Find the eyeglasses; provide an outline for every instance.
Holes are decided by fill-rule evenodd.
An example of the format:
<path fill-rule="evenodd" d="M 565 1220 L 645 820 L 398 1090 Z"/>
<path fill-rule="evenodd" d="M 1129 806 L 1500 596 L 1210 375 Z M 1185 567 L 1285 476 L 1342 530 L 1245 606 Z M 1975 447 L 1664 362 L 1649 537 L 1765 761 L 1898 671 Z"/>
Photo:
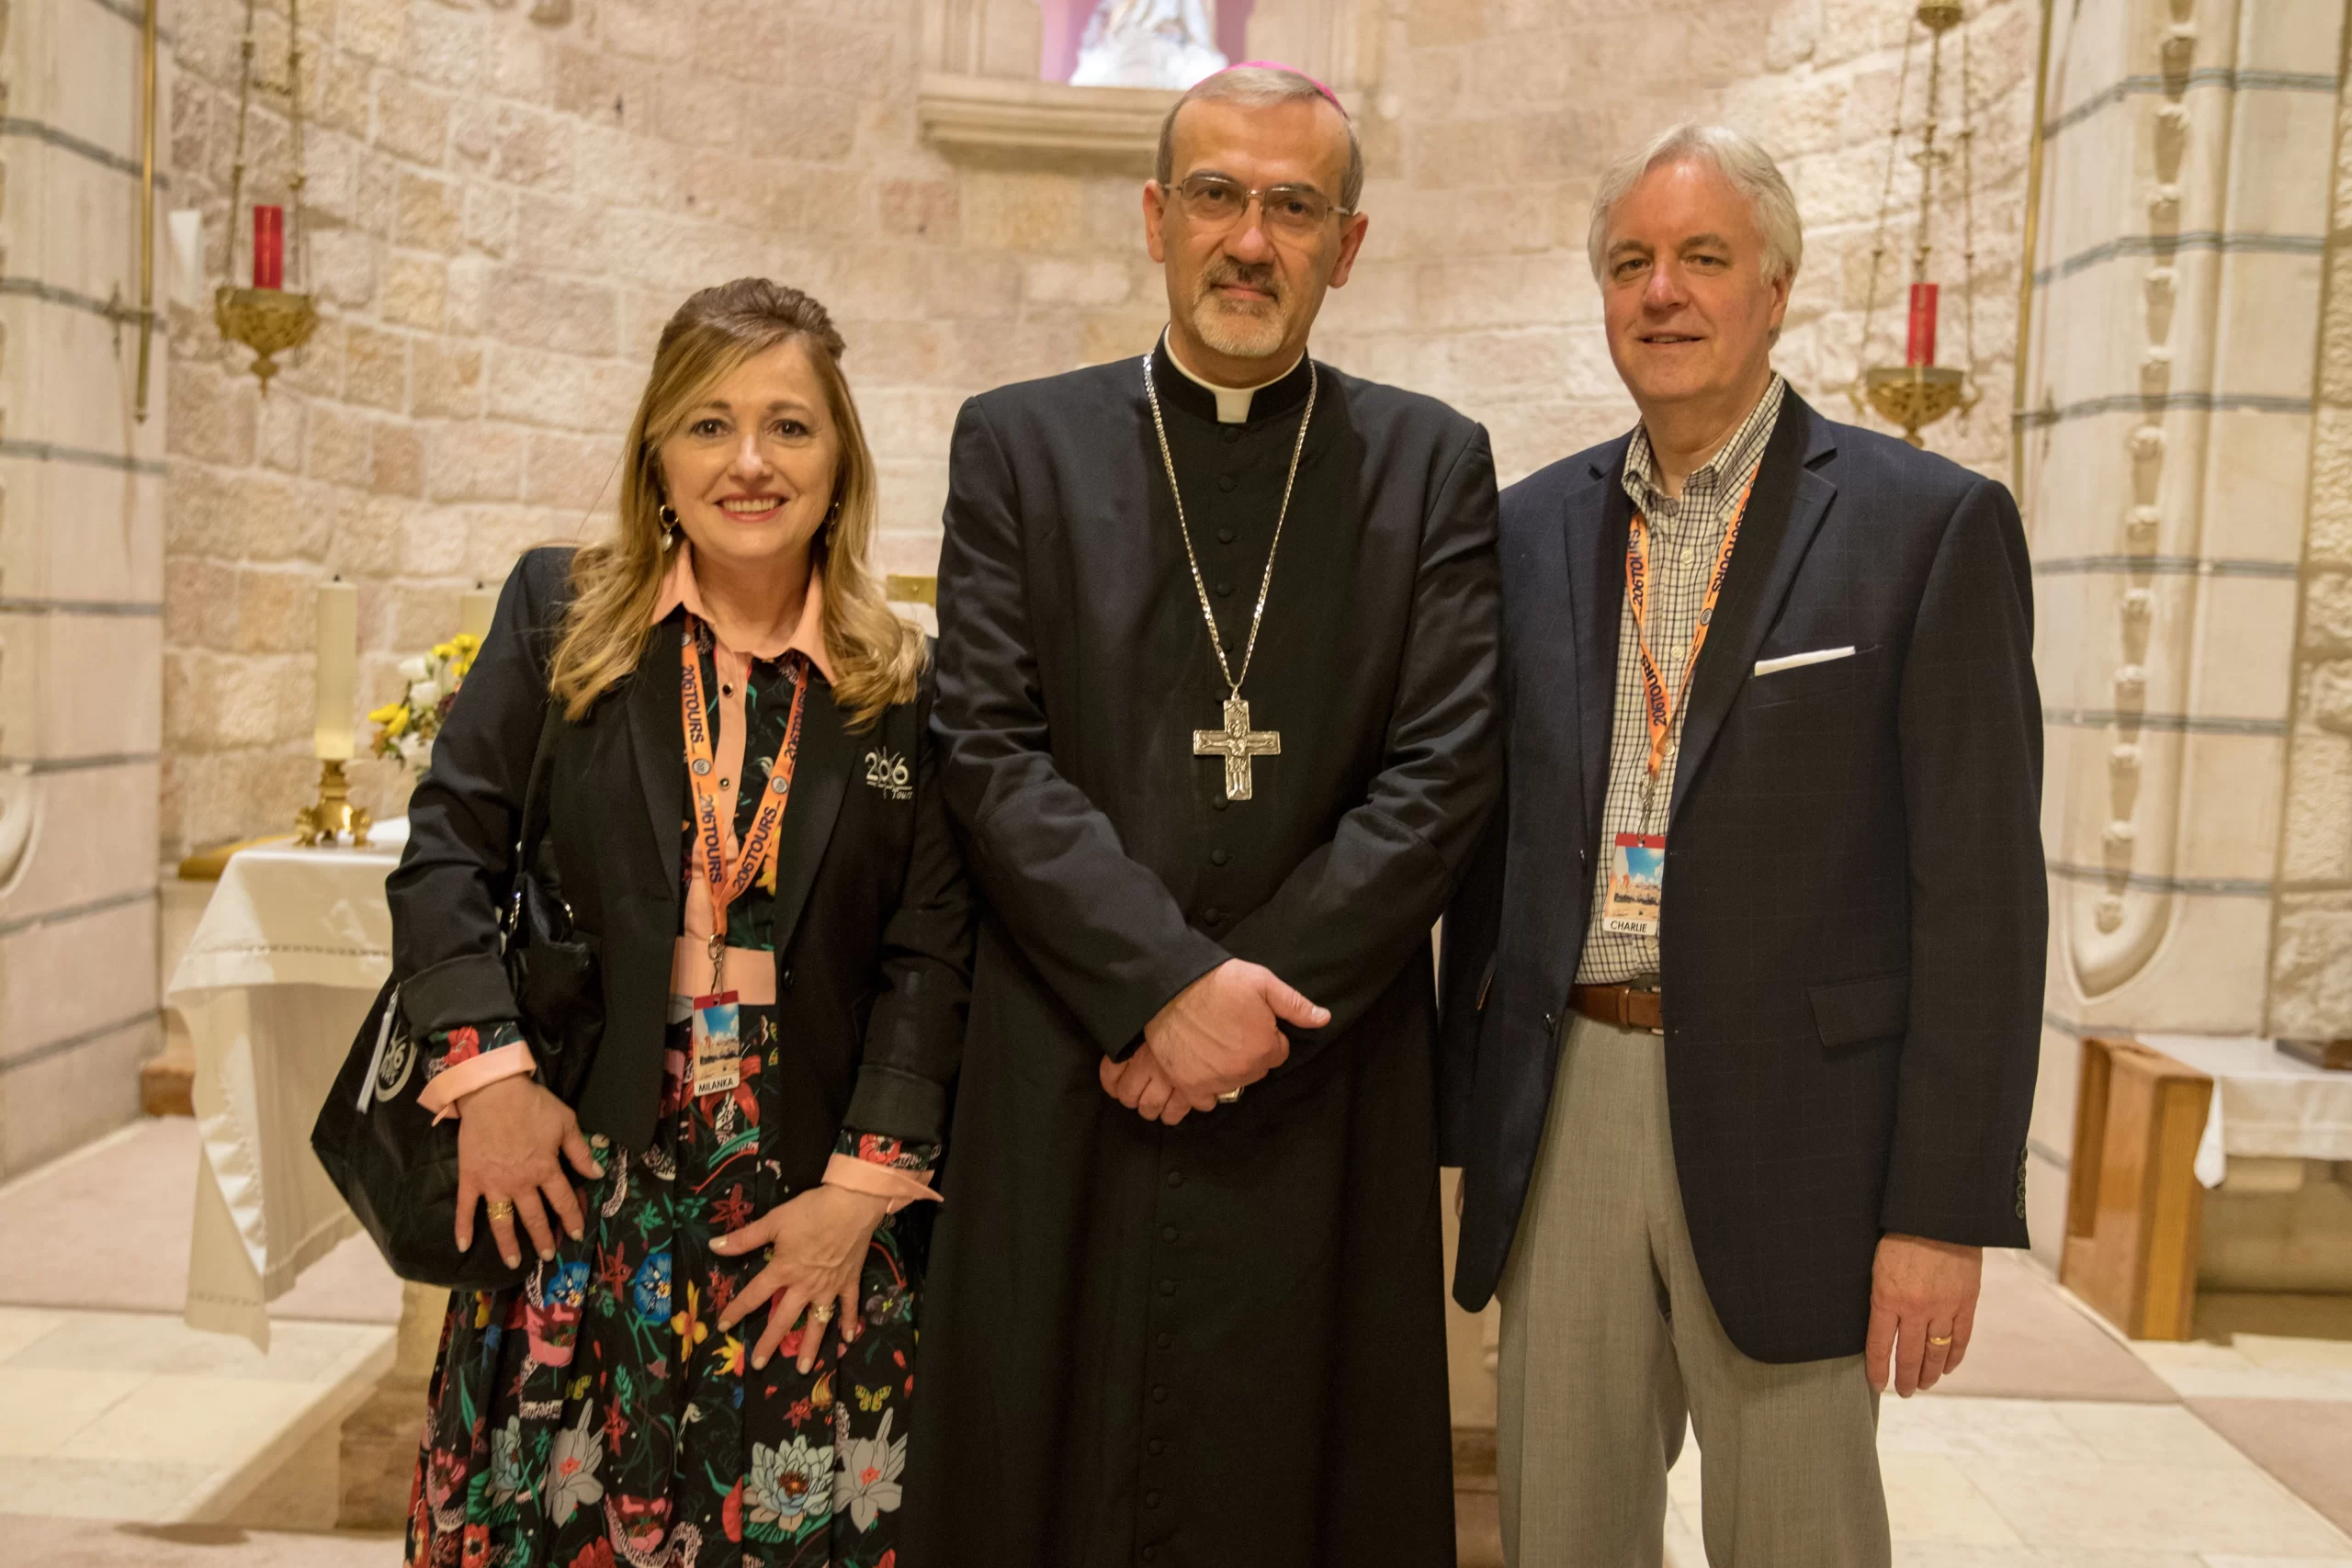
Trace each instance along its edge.
<path fill-rule="evenodd" d="M 1290 235 L 1312 235 L 1331 215 L 1352 216 L 1352 209 L 1340 208 L 1311 186 L 1279 185 L 1258 189 L 1247 188 L 1233 179 L 1215 174 L 1196 173 L 1179 182 L 1174 192 L 1187 219 L 1206 227 L 1226 227 L 1242 220 L 1253 200 L 1259 202 L 1267 226 Z"/>

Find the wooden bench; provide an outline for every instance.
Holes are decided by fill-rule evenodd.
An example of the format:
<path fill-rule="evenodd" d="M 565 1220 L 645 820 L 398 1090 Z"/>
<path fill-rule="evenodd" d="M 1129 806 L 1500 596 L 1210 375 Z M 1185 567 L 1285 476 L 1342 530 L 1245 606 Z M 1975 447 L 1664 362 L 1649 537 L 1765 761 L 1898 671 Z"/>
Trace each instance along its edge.
<path fill-rule="evenodd" d="M 2132 1338 L 2182 1340 L 2191 1337 L 2200 1247 L 2203 1191 L 2192 1169 L 2215 1088 L 2210 1076 L 2135 1042 L 2087 1037 L 2083 1041 L 2061 1281 Z"/>

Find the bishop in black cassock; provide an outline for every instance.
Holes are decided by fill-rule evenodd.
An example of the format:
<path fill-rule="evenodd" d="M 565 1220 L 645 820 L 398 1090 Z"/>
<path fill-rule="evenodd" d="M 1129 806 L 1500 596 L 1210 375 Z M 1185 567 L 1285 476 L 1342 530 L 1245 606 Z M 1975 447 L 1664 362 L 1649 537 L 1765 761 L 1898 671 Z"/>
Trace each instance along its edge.
<path fill-rule="evenodd" d="M 939 704 L 945 785 L 986 903 L 923 1337 L 908 1489 L 909 1568 L 1451 1564 L 1453 1527 L 1440 1257 L 1430 932 L 1499 788 L 1496 481 L 1484 431 L 1435 400 L 1315 365 L 1316 398 L 1245 696 L 1252 728 L 1280 734 L 1280 754 L 1250 759 L 1251 798 L 1227 800 L 1223 761 L 1194 753 L 1194 730 L 1220 728 L 1227 691 L 1199 605 L 1146 395 L 1144 358 L 1131 358 L 974 398 L 956 424 L 940 589 Z M 1309 389 L 1309 362 L 1226 407 L 1161 345 L 1150 363 L 1208 600 L 1238 671 Z M 1237 1101 L 1167 1127 L 1122 1107 L 1097 1077 L 1102 1057 L 1125 1058 L 1163 1004 L 1230 956 L 1263 964 L 1333 1015 L 1324 1029 L 1291 1031 L 1292 1056 Z"/>

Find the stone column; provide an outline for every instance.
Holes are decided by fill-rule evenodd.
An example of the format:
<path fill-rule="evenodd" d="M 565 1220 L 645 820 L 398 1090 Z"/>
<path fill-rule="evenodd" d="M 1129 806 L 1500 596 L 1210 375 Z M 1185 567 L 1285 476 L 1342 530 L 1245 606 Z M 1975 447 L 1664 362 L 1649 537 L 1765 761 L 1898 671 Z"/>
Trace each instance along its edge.
<path fill-rule="evenodd" d="M 2030 1189 L 2037 1246 L 2052 1256 L 2059 1238 L 2080 1034 L 2089 1029 L 2254 1033 L 2266 1028 L 2299 604 L 2311 506 L 2314 355 L 2331 186 L 2344 6 L 2312 0 L 2086 0 L 2053 7 L 2041 231 L 2022 425 L 2019 493 L 2034 553 L 2048 758 L 2043 819 L 2052 876 L 2052 948 Z"/>
<path fill-rule="evenodd" d="M 138 1065 L 160 1047 L 154 963 L 163 524 L 164 337 L 154 335 L 147 423 L 134 419 L 139 327 L 119 312 L 139 303 L 141 39 L 137 5 L 98 7 L 85 0 L 17 0 L 6 6 L 0 64 L 8 112 L 0 137 L 7 174 L 0 214 L 0 1177 L 57 1155 L 138 1113 Z"/>

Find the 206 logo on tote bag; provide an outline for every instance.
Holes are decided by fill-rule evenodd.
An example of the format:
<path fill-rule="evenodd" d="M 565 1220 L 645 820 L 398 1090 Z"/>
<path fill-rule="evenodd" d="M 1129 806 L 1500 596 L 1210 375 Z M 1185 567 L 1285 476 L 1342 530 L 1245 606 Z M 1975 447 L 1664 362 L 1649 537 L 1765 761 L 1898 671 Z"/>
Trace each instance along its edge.
<path fill-rule="evenodd" d="M 419 1055 L 408 1031 L 403 1028 L 389 1029 L 373 1082 L 374 1097 L 378 1101 L 389 1101 L 395 1098 L 406 1085 L 416 1064 Z"/>
<path fill-rule="evenodd" d="M 868 753 L 865 759 L 865 784 L 884 793 L 886 798 L 895 801 L 910 800 L 912 795 L 910 772 L 907 761 L 886 748 L 881 748 Z"/>

